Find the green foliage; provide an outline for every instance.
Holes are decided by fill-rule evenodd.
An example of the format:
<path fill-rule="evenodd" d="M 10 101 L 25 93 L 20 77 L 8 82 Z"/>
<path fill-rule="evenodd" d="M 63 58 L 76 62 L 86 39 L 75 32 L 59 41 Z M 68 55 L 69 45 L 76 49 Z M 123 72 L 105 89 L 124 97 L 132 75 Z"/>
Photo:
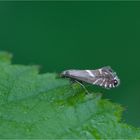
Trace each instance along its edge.
<path fill-rule="evenodd" d="M 0 53 L 0 138 L 54 138 L 60 138 L 83 139 L 87 138 L 98 139 L 111 139 L 116 138 L 129 139 L 140 138 L 140 130 L 121 122 L 121 114 L 123 110 L 120 105 L 114 104 L 109 101 L 101 99 L 100 94 L 93 93 L 86 95 L 83 89 L 77 84 L 71 85 L 68 80 L 57 77 L 57 74 L 45 73 L 47 74 L 38 74 L 38 67 L 34 66 L 12 65 L 10 63 L 11 54 L 4 53 Z"/>

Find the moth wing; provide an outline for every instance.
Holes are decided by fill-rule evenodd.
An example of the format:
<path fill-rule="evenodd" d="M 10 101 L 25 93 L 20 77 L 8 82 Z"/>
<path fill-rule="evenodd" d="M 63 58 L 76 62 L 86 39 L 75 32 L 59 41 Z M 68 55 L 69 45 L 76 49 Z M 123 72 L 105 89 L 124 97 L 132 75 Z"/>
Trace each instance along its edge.
<path fill-rule="evenodd" d="M 113 70 L 112 70 L 110 66 L 105 66 L 107 67 L 103 67 L 99 69 L 93 70 L 67 70 L 63 72 L 62 71 L 62 76 L 70 78 L 75 80 L 84 82 L 89 83 L 91 84 L 100 86 L 105 88 L 109 88 L 113 87 L 112 82 L 113 79 L 116 75 Z"/>
<path fill-rule="evenodd" d="M 67 77 L 79 80 L 84 81 L 82 80 L 89 79 L 90 78 L 89 74 L 84 70 L 68 70 L 67 73 L 66 77 Z"/>
<path fill-rule="evenodd" d="M 103 72 L 106 71 L 104 72 L 109 72 L 113 73 L 113 71 L 111 67 L 110 66 L 106 66 L 102 68 L 101 68 Z"/>
<path fill-rule="evenodd" d="M 65 76 L 79 81 L 80 81 L 92 84 L 100 85 L 102 82 L 102 78 L 98 78 L 97 75 L 97 71 L 95 70 L 71 70 L 67 71 L 67 76 Z M 95 82 L 96 80 L 96 84 Z"/>
<path fill-rule="evenodd" d="M 89 83 L 94 84 L 92 85 L 96 85 L 106 88 L 111 88 L 112 87 L 111 83 L 110 83 L 113 77 L 114 73 L 114 72 L 110 66 L 105 66 L 107 67 L 103 67 L 99 69 L 95 70 L 91 70 L 89 71 L 95 75 L 95 77 L 93 78 L 91 78 Z"/>

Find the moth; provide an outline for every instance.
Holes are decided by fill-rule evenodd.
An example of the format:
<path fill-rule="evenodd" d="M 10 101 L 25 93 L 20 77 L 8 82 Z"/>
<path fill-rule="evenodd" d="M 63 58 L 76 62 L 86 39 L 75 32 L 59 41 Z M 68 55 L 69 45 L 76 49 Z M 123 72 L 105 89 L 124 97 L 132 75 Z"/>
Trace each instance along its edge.
<path fill-rule="evenodd" d="M 61 75 L 61 77 L 71 78 L 69 79 L 75 80 L 81 83 L 84 82 L 94 85 L 96 85 L 102 87 L 106 89 L 109 89 L 117 87 L 120 83 L 120 80 L 117 75 L 110 66 L 105 66 L 107 67 L 98 68 L 100 69 L 90 70 L 67 70 L 63 71 L 60 75 Z"/>

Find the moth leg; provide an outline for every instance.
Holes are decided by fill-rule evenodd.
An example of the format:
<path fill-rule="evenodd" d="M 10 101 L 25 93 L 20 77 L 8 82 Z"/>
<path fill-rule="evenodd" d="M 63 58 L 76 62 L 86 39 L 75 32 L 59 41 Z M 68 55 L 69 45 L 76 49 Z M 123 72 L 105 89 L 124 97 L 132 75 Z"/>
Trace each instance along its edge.
<path fill-rule="evenodd" d="M 82 82 L 79 81 L 74 79 L 70 79 L 71 84 L 76 83 L 77 83 L 85 90 L 86 94 L 90 94 L 86 88 L 82 83 Z"/>
<path fill-rule="evenodd" d="M 89 93 L 85 86 L 80 82 L 76 80 L 74 81 L 77 83 L 84 89 L 87 94 L 89 94 Z"/>

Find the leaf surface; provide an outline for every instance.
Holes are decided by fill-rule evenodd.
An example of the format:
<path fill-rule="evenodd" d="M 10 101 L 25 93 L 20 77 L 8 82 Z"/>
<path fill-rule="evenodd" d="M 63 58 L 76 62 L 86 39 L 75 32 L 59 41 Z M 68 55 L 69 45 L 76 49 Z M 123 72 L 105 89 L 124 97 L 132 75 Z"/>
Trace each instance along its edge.
<path fill-rule="evenodd" d="M 9 54 L 2 52 L 0 55 L 0 138 L 39 138 L 37 139 L 46 138 L 55 138 L 63 139 L 61 138 L 82 139 L 90 138 L 95 139 L 115 139 L 119 138 L 124 139 L 132 139 L 140 138 L 140 129 L 130 126 L 126 124 L 121 121 L 121 116 L 123 109 L 120 105 L 112 103 L 110 101 L 101 99 L 101 94 L 96 93 L 92 93 L 87 95 L 83 89 L 77 84 L 71 85 L 69 81 L 65 79 L 58 78 L 57 74 L 53 73 L 39 74 L 38 67 L 34 66 L 15 65 L 10 63 L 11 62 Z"/>

